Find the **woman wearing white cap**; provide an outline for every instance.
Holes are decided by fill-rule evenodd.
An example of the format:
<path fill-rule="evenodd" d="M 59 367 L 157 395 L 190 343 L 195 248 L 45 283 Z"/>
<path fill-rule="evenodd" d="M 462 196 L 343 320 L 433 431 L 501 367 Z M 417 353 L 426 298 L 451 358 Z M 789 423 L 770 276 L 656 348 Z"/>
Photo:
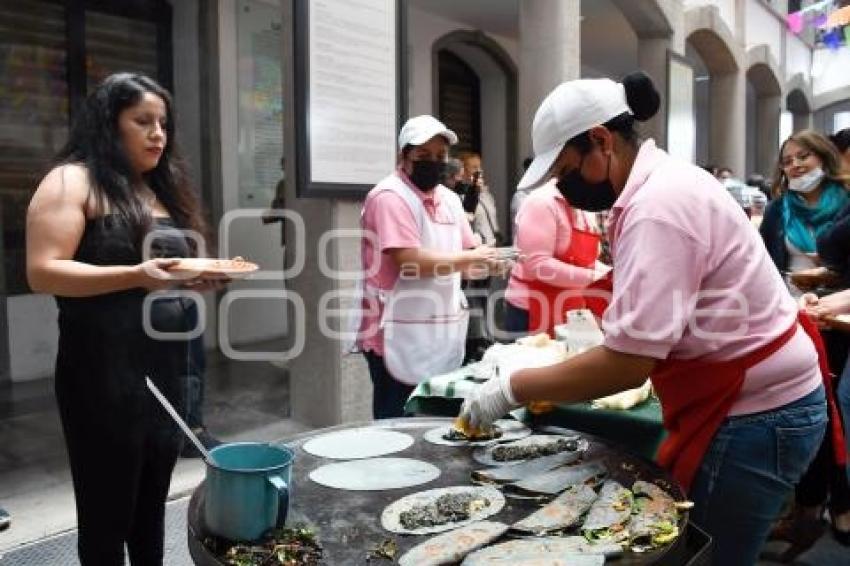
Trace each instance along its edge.
<path fill-rule="evenodd" d="M 459 368 L 464 356 L 468 313 L 460 286 L 461 274 L 470 274 L 477 269 L 484 276 L 489 268 L 504 269 L 492 248 L 478 247 L 458 196 L 440 183 L 447 162 L 449 145 L 457 142 L 457 135 L 433 116 L 423 115 L 409 119 L 399 133 L 399 161 L 397 169 L 375 186 L 367 195 L 361 215 L 363 282 L 362 318 L 358 326 L 357 346 L 366 356 L 373 385 L 373 414 L 376 419 L 402 416 L 406 400 L 420 380 Z"/>
<path fill-rule="evenodd" d="M 560 84 L 543 102 L 532 125 L 535 160 L 521 181 L 520 188 L 555 179 L 571 205 L 593 212 L 611 208 L 608 229 L 613 260 L 613 294 L 603 320 L 604 344 L 552 367 L 511 371 L 480 386 L 465 402 L 460 414 L 473 425 L 481 426 L 530 401 L 579 402 L 640 386 L 649 374 L 661 402 L 668 436 L 658 453 L 658 461 L 670 470 L 696 504 L 691 517 L 715 537 L 715 564 L 754 564 L 772 521 L 815 453 L 826 428 L 826 404 L 818 355 L 808 332 L 817 332 L 807 318 L 798 323 L 798 309 L 745 214 L 715 179 L 697 166 L 672 159 L 651 140 L 639 141 L 634 122 L 651 118 L 659 109 L 659 96 L 646 74 L 635 73 L 619 83 L 608 80 L 579 80 Z"/>

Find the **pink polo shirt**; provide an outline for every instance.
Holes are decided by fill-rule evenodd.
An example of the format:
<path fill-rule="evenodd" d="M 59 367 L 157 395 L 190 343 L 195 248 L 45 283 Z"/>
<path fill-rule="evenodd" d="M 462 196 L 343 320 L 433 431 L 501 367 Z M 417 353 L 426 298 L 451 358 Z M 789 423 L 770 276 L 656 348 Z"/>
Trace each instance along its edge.
<path fill-rule="evenodd" d="M 594 271 L 558 260 L 555 256 L 562 256 L 570 246 L 572 226 L 566 199 L 556 186 L 556 179 L 552 180 L 531 192 L 524 200 L 517 214 L 516 246 L 524 258 L 514 266 L 505 295 L 506 300 L 516 307 L 528 310 L 528 285 L 525 281 L 539 280 L 553 286 L 568 289 L 582 289 L 593 283 Z M 573 210 L 578 230 L 597 231 L 593 217 L 581 210 Z"/>
<path fill-rule="evenodd" d="M 392 249 L 421 248 L 421 236 L 414 212 L 403 198 L 391 190 L 386 190 L 381 186 L 388 181 L 388 177 L 369 192 L 365 200 L 361 220 L 361 227 L 366 233 L 361 244 L 363 268 L 366 275 L 365 286 L 386 291 L 394 287 L 399 275 L 399 267 L 386 252 Z M 383 357 L 383 334 L 378 325 L 384 308 L 380 302 L 369 298 L 363 300 L 363 315 L 357 342 L 362 351 L 372 351 Z M 398 169 L 391 176 L 396 176 L 408 185 L 422 201 L 427 213 L 433 221 L 443 223 L 454 223 L 455 221 L 448 203 L 435 191 L 424 193 L 414 186 L 402 170 Z M 457 221 L 464 249 L 476 247 L 477 241 L 464 214 Z M 446 189 L 442 194 L 446 197 L 459 200 L 458 196 Z"/>
<path fill-rule="evenodd" d="M 612 303 L 604 315 L 605 345 L 615 351 L 657 358 L 727 360 L 740 357 L 776 339 L 796 320 L 798 309 L 766 251 L 763 242 L 738 204 L 710 174 L 695 166 L 671 158 L 650 139 L 642 144 L 630 175 L 609 216 L 608 227 L 614 266 L 614 285 Z M 814 346 L 800 328 L 793 339 L 779 351 L 748 371 L 739 397 L 729 415 L 754 413 L 779 407 L 810 393 L 821 383 Z"/>

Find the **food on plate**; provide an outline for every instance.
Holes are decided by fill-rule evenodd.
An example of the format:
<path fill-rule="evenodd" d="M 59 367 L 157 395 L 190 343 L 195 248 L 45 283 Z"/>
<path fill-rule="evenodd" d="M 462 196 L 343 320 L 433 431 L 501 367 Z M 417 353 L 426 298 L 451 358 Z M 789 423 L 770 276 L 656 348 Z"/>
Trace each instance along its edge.
<path fill-rule="evenodd" d="M 606 475 L 608 469 L 600 462 L 594 461 L 581 464 L 565 466 L 529 476 L 509 485 L 512 489 L 524 492 L 549 495 L 555 495 L 574 485 L 584 484 L 592 480 L 596 480 Z"/>
<path fill-rule="evenodd" d="M 235 278 L 244 277 L 258 270 L 259 266 L 255 263 L 247 261 L 239 255 L 231 259 L 201 258 L 181 258 L 173 265 L 167 268 L 170 273 L 186 277 L 203 276 L 207 278 Z"/>
<path fill-rule="evenodd" d="M 647 550 L 671 543 L 679 535 L 677 506 L 675 500 L 666 492 L 656 485 L 643 481 L 636 481 L 631 489 L 634 495 L 634 514 L 631 519 L 629 527 L 630 535 L 630 544 L 635 551 Z"/>
<path fill-rule="evenodd" d="M 424 440 L 433 444 L 449 446 L 486 446 L 498 441 L 508 441 L 520 439 L 531 435 L 532 431 L 521 422 L 514 419 L 500 419 L 493 423 L 486 433 L 482 435 L 480 430 L 475 432 L 480 435 L 475 438 L 468 438 L 461 432 L 454 432 L 454 425 L 445 425 L 426 431 L 423 435 Z"/>
<path fill-rule="evenodd" d="M 597 499 L 597 493 L 589 486 L 582 484 L 570 488 L 550 502 L 523 519 L 513 525 L 512 529 L 537 535 L 541 535 L 556 531 L 561 531 L 576 525 Z"/>
<path fill-rule="evenodd" d="M 629 540 L 628 524 L 631 516 L 633 503 L 633 495 L 631 491 L 615 481 L 608 480 L 603 484 L 597 500 L 593 503 L 581 528 L 583 534 L 590 542 L 601 541 L 612 541 L 617 542 Z"/>
<path fill-rule="evenodd" d="M 461 566 L 509 565 L 524 564 L 544 564 L 548 566 L 555 564 L 581 565 L 586 564 L 604 564 L 604 557 L 616 557 L 623 553 L 621 545 L 610 543 L 591 544 L 584 537 L 576 536 L 567 537 L 549 537 L 516 539 L 490 546 L 469 554 Z M 583 562 L 582 558 L 589 558 L 595 562 Z M 564 562 L 558 562 L 554 560 L 569 560 Z"/>
<path fill-rule="evenodd" d="M 439 488 L 412 494 L 402 498 L 387 506 L 381 514 L 381 524 L 386 530 L 402 534 L 416 534 L 439 533 L 482 520 L 499 512 L 504 507 L 505 501 L 504 496 L 495 488 L 488 486 L 456 486 L 445 488 Z"/>
<path fill-rule="evenodd" d="M 502 523 L 489 521 L 480 521 L 436 536 L 414 547 L 399 558 L 399 566 L 435 566 L 455 564 L 462 560 L 465 556 L 499 538 L 508 530 L 508 526 Z"/>

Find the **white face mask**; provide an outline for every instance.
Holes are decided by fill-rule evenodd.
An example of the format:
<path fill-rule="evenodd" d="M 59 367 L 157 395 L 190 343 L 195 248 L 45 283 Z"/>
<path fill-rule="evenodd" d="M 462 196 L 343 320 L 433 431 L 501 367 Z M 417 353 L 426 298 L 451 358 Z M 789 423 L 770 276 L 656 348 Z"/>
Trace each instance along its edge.
<path fill-rule="evenodd" d="M 790 190 L 801 193 L 808 193 L 816 189 L 825 176 L 824 171 L 819 167 L 818 167 L 801 176 L 788 180 L 788 186 Z"/>

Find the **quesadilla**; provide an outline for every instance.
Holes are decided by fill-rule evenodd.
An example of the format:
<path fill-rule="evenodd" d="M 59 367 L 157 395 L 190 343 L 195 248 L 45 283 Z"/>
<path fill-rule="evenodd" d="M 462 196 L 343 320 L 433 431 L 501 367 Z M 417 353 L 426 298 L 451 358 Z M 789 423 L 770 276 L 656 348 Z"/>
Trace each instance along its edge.
<path fill-rule="evenodd" d="M 623 541 L 628 539 L 628 532 L 627 528 L 631 515 L 633 503 L 633 497 L 632 492 L 616 482 L 608 480 L 603 484 L 598 498 L 592 505 L 582 526 L 582 533 L 590 542 L 601 541 Z"/>
<path fill-rule="evenodd" d="M 586 485 L 578 485 L 568 489 L 562 494 L 527 517 L 512 525 L 512 529 L 537 535 L 542 535 L 552 532 L 565 530 L 579 523 L 582 516 L 590 509 L 597 497 L 596 491 Z"/>
<path fill-rule="evenodd" d="M 473 458 L 484 465 L 493 466 L 510 465 L 525 461 L 553 455 L 564 452 L 582 452 L 588 449 L 588 442 L 578 436 L 546 435 L 535 434 L 516 441 L 494 444 L 476 449 L 473 453 Z"/>
<path fill-rule="evenodd" d="M 635 481 L 632 490 L 634 494 L 634 513 L 629 526 L 631 545 L 638 550 L 646 550 L 667 544 L 676 539 L 679 534 L 678 521 L 678 513 L 675 501 L 671 496 L 658 486 L 644 481 Z"/>
<path fill-rule="evenodd" d="M 532 475 L 511 484 L 509 489 L 527 493 L 551 495 L 556 495 L 571 486 L 583 484 L 592 480 L 596 480 L 606 475 L 607 469 L 601 462 L 594 461 L 581 464 L 565 466 Z M 508 469 L 519 467 L 519 465 L 506 467 Z"/>
<path fill-rule="evenodd" d="M 472 475 L 473 479 L 501 483 L 514 482 L 535 476 L 556 468 L 573 463 L 581 457 L 581 452 L 563 452 L 550 456 L 546 456 L 512 465 L 494 467 L 473 471 Z"/>
<path fill-rule="evenodd" d="M 438 566 L 458 563 L 462 559 L 471 552 L 484 546 L 497 539 L 508 530 L 508 526 L 502 523 L 487 521 L 480 521 L 436 536 L 412 548 L 399 559 L 399 566 Z"/>
<path fill-rule="evenodd" d="M 569 537 L 550 537 L 527 539 L 517 539 L 487 547 L 469 554 L 461 566 L 468 566 L 534 564 L 561 564 L 554 560 L 568 560 L 562 564 L 574 565 L 583 565 L 582 559 L 589 558 L 596 561 L 587 564 L 604 564 L 604 557 L 616 557 L 623 553 L 621 545 L 610 543 L 591 544 L 582 536 L 571 536 Z M 549 561 L 539 561 L 545 559 Z"/>
<path fill-rule="evenodd" d="M 429 490 L 409 495 L 390 504 L 382 511 L 381 524 L 387 531 L 403 534 L 424 534 L 444 532 L 487 518 L 501 511 L 505 504 L 504 496 L 496 489 L 490 486 L 455 486 Z"/>

